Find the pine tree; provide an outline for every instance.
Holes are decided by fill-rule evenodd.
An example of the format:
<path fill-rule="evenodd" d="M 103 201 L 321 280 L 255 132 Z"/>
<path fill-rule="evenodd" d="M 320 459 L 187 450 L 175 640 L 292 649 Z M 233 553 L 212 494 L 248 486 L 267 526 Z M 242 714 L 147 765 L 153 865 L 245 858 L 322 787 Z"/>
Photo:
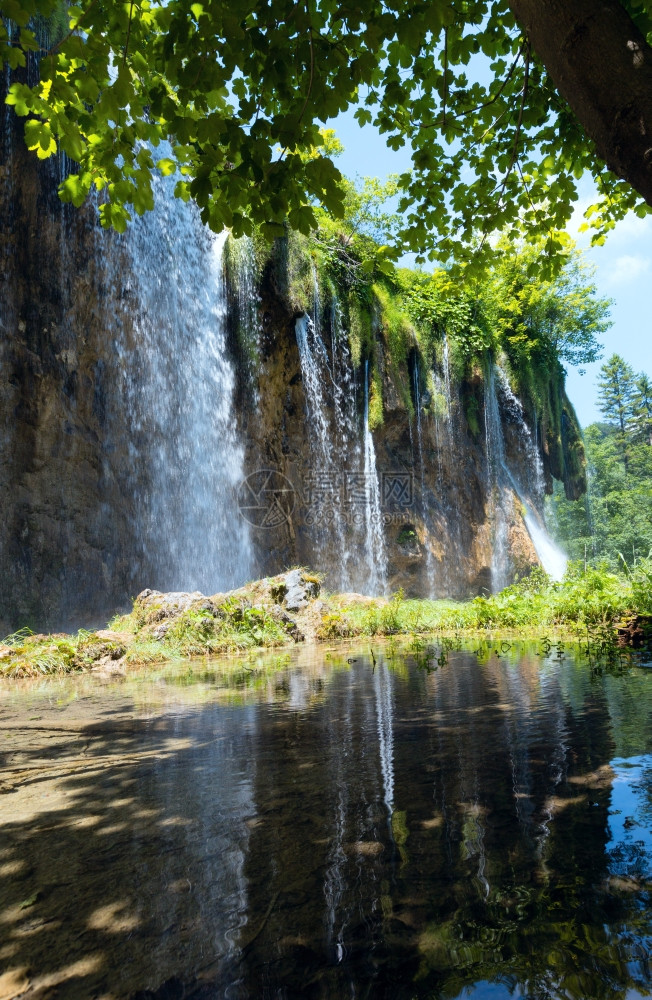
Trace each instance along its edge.
<path fill-rule="evenodd" d="M 652 446 L 652 380 L 644 373 L 639 373 L 635 380 L 635 384 L 632 405 L 632 433 L 635 441 L 643 441 Z"/>
<path fill-rule="evenodd" d="M 629 440 L 629 433 L 634 415 L 633 407 L 636 384 L 636 377 L 630 365 L 620 355 L 614 354 L 600 368 L 598 399 L 600 410 L 609 422 L 617 427 L 617 442 L 626 467 L 628 458 L 627 451 Z"/>

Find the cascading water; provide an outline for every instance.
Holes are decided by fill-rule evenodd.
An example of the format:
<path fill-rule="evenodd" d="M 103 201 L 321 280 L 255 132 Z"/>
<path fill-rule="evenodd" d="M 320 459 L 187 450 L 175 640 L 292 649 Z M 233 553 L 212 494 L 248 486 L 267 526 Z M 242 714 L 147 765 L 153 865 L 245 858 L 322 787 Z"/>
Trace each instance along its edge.
<path fill-rule="evenodd" d="M 490 491 L 493 497 L 493 521 L 492 588 L 494 592 L 506 586 L 509 572 L 507 505 L 512 491 L 517 495 L 523 508 L 523 518 L 537 555 L 546 573 L 554 580 L 561 580 L 566 568 L 567 558 L 550 537 L 537 510 L 537 503 L 542 507 L 543 481 L 541 461 L 524 417 L 521 403 L 512 391 L 505 374 L 499 367 L 492 365 L 487 378 L 485 405 L 485 424 Z M 506 413 L 511 422 L 518 428 L 518 439 L 531 479 L 527 489 L 520 484 L 510 469 L 506 459 L 503 431 L 496 387 L 496 370 L 498 375 Z"/>
<path fill-rule="evenodd" d="M 330 585 L 342 590 L 354 589 L 373 596 L 384 593 L 387 579 L 387 561 L 375 450 L 368 424 L 368 362 L 365 366 L 365 398 L 363 446 L 361 451 L 354 374 L 348 340 L 343 325 L 340 305 L 334 290 L 330 288 L 330 355 L 322 336 L 320 291 L 315 272 L 313 316 L 299 316 L 295 325 L 307 412 L 312 464 L 311 485 L 307 492 L 310 502 L 310 529 L 316 565 L 327 573 Z M 360 547 L 364 548 L 366 558 L 363 564 L 354 555 Z M 364 501 L 364 524 L 360 524 L 358 502 Z"/>
<path fill-rule="evenodd" d="M 231 291 L 235 293 L 236 320 L 240 354 L 245 367 L 250 394 L 253 391 L 253 405 L 257 402 L 256 376 L 260 363 L 260 326 L 258 313 L 259 297 L 253 240 L 249 237 L 244 236 L 237 239 L 230 237 L 228 245 L 230 265 L 229 272 Z"/>
<path fill-rule="evenodd" d="M 343 590 L 350 589 L 349 563 L 351 559 L 344 513 L 342 506 L 343 480 L 343 450 L 335 432 L 347 426 L 343 416 L 343 387 L 334 380 L 334 370 L 342 366 L 334 360 L 339 348 L 334 339 L 332 367 L 318 327 L 306 314 L 297 319 L 295 327 L 300 359 L 310 435 L 311 455 L 313 466 L 308 485 L 310 508 L 311 532 L 318 568 L 327 571 L 331 585 Z M 332 392 L 334 425 L 331 429 L 326 390 L 327 385 Z M 314 315 L 318 317 L 318 305 Z"/>
<path fill-rule="evenodd" d="M 539 516 L 527 502 L 523 500 L 524 514 L 524 520 L 529 534 L 542 566 L 548 575 L 555 581 L 559 581 L 563 578 L 568 561 L 564 552 L 557 546 L 539 520 Z"/>
<path fill-rule="evenodd" d="M 525 523 L 531 539 L 544 570 L 554 580 L 558 581 L 562 579 L 567 565 L 567 556 L 554 542 L 546 529 L 542 514 L 544 494 L 543 469 L 540 454 L 525 419 L 521 402 L 514 394 L 504 371 L 497 367 L 502 392 L 512 419 L 518 428 L 519 439 L 525 460 L 522 464 L 529 472 L 528 490 L 524 489 L 508 468 L 509 477 L 523 506 Z"/>
<path fill-rule="evenodd" d="M 491 574 L 492 592 L 498 592 L 507 585 L 509 577 L 509 556 L 508 523 L 506 512 L 506 507 L 509 497 L 504 481 L 507 474 L 504 452 L 503 434 L 495 385 L 494 365 L 492 365 L 487 375 L 485 393 L 485 434 L 487 469 L 487 493 L 491 500 L 492 530 L 492 551 Z"/>
<path fill-rule="evenodd" d="M 309 316 L 303 315 L 296 320 L 295 330 L 300 359 L 305 398 L 310 429 L 311 446 L 316 458 L 320 461 L 322 469 L 330 466 L 331 440 L 325 389 L 324 371 L 328 371 L 328 357 L 325 347 L 317 329 Z"/>
<path fill-rule="evenodd" d="M 544 488 L 543 479 L 543 468 L 539 451 L 525 418 L 522 404 L 511 388 L 508 378 L 502 367 L 495 365 L 495 371 L 497 375 L 502 405 L 502 410 L 508 421 L 517 427 L 518 445 L 523 458 L 523 466 L 527 469 L 526 492 L 535 497 L 537 504 L 541 503 Z"/>
<path fill-rule="evenodd" d="M 252 574 L 252 552 L 246 523 L 239 515 L 235 501 L 235 488 L 242 478 L 243 450 L 238 440 L 232 409 L 234 373 L 226 353 L 226 296 L 223 256 L 226 234 L 216 237 L 201 225 L 197 209 L 174 198 L 171 180 L 156 180 L 155 210 L 135 222 L 125 238 L 125 249 L 131 260 L 133 344 L 123 344 L 124 401 L 131 418 L 133 464 L 144 464 L 148 471 L 140 501 L 140 531 L 144 557 L 159 589 L 199 589 L 208 594 L 243 584 Z"/>
<path fill-rule="evenodd" d="M 443 370 L 445 393 L 448 429 L 450 436 L 451 428 L 451 411 L 452 413 L 451 399 L 452 395 L 451 390 L 450 367 L 449 346 L 447 334 L 443 334 Z"/>
<path fill-rule="evenodd" d="M 414 386 L 414 399 L 416 414 L 417 448 L 420 471 L 420 489 L 421 509 L 424 526 L 428 531 L 429 519 L 426 501 L 425 474 L 425 468 L 423 448 L 422 429 L 421 396 L 419 382 L 419 374 L 418 363 L 415 359 L 413 380 Z M 426 570 L 428 587 L 426 596 L 432 599 L 435 595 L 435 577 L 436 569 L 432 552 L 426 536 L 425 542 L 426 560 Z"/>
<path fill-rule="evenodd" d="M 332 288 L 331 293 L 331 339 L 334 429 L 333 447 L 337 454 L 341 473 L 346 477 L 353 471 L 358 469 L 361 461 L 360 449 L 359 420 L 357 409 L 357 395 L 352 360 L 348 340 L 342 319 L 342 313 L 338 297 Z M 355 512 L 347 508 L 346 514 L 340 510 L 340 520 L 338 526 L 340 542 L 339 560 L 341 568 L 341 584 L 344 591 L 354 584 L 358 591 L 364 584 L 364 577 L 354 556 L 353 548 L 358 530 L 355 520 Z M 344 488 L 339 499 L 344 500 L 347 493 Z"/>
<path fill-rule="evenodd" d="M 368 577 L 367 592 L 373 595 L 384 594 L 387 586 L 387 556 L 384 537 L 382 512 L 380 501 L 380 493 L 373 436 L 369 427 L 369 381 L 368 360 L 365 360 L 364 389 L 364 476 L 365 486 L 366 566 Z"/>

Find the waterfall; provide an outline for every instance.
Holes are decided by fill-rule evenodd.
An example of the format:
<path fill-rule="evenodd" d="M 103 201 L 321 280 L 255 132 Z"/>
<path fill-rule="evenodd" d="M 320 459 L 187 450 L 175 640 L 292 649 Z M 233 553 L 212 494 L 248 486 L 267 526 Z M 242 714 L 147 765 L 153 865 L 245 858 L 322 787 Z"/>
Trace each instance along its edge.
<path fill-rule="evenodd" d="M 548 575 L 554 580 L 561 580 L 566 569 L 567 557 L 549 536 L 537 506 L 542 507 L 543 493 L 543 478 L 541 460 L 524 417 L 521 403 L 512 391 L 504 371 L 499 367 L 492 364 L 487 379 L 485 399 L 485 426 L 489 491 L 493 498 L 492 588 L 495 593 L 506 585 L 509 572 L 508 521 L 507 512 L 511 491 L 517 495 L 523 507 L 523 518 L 531 540 L 541 564 Z M 496 370 L 498 374 L 507 418 L 518 427 L 518 441 L 524 457 L 524 464 L 531 474 L 527 489 L 520 483 L 510 469 L 506 460 L 503 431 L 496 387 Z"/>
<path fill-rule="evenodd" d="M 498 365 L 494 367 L 498 377 L 503 411 L 506 415 L 508 420 L 518 428 L 518 439 L 524 465 L 528 471 L 527 491 L 535 498 L 536 505 L 541 506 L 544 490 L 542 462 L 537 444 L 533 438 L 529 427 L 525 419 L 522 404 L 511 388 L 505 371 Z"/>
<path fill-rule="evenodd" d="M 317 567 L 325 571 L 331 586 L 343 591 L 353 588 L 372 597 L 385 593 L 387 579 L 387 558 L 384 535 L 379 482 L 373 440 L 368 424 L 369 386 L 368 361 L 365 366 L 363 446 L 361 450 L 353 366 L 339 301 L 334 289 L 330 288 L 330 354 L 322 335 L 321 296 L 315 271 L 313 316 L 305 314 L 296 320 L 295 329 L 301 367 L 312 461 L 312 468 L 306 491 L 311 539 Z M 361 547 L 366 554 L 362 563 L 356 553 Z M 364 503 L 364 521 L 360 516 L 358 504 Z"/>
<path fill-rule="evenodd" d="M 369 427 L 369 362 L 365 359 L 364 392 L 364 471 L 365 493 L 365 516 L 366 536 L 365 541 L 367 581 L 366 591 L 372 595 L 384 594 L 387 586 L 387 556 L 384 538 L 383 521 L 380 500 L 380 493 L 373 437 Z"/>
<path fill-rule="evenodd" d="M 426 554 L 426 569 L 428 584 L 427 596 L 432 599 L 435 595 L 434 580 L 436 571 L 432 552 L 428 540 L 428 514 L 425 493 L 425 468 L 423 450 L 422 431 L 421 396 L 420 391 L 418 362 L 415 358 L 413 381 L 414 385 L 414 398 L 416 414 L 417 448 L 420 471 L 420 494 L 421 510 L 425 535 L 424 542 Z M 439 477 L 441 482 L 441 461 L 439 467 Z"/>
<path fill-rule="evenodd" d="M 443 339 L 443 369 L 445 393 L 449 438 L 451 431 L 451 390 L 450 371 L 449 344 L 447 335 L 444 332 Z"/>
<path fill-rule="evenodd" d="M 149 470 L 139 499 L 139 526 L 145 564 L 151 566 L 155 585 L 161 589 L 201 590 L 210 593 L 243 584 L 251 575 L 252 553 L 246 522 L 238 515 L 234 492 L 243 475 L 243 450 L 238 440 L 232 408 L 235 373 L 226 353 L 226 294 L 223 253 L 227 234 L 215 237 L 201 224 L 197 208 L 174 197 L 173 178 L 155 181 L 155 210 L 136 220 L 124 240 L 132 277 L 129 293 L 134 342 L 115 347 L 123 352 L 123 401 L 131 420 L 132 434 L 129 446 L 134 467 L 142 464 Z"/>
<path fill-rule="evenodd" d="M 361 460 L 356 386 L 348 338 L 343 324 L 341 307 L 335 289 L 331 288 L 331 338 L 334 428 L 333 453 L 337 454 L 341 480 L 359 468 Z M 364 584 L 364 577 L 360 572 L 359 562 L 355 557 L 357 527 L 350 507 L 345 512 L 340 505 L 337 526 L 339 538 L 338 562 L 340 569 L 340 590 L 347 590 L 354 584 L 359 591 Z M 340 497 L 341 504 L 345 500 L 346 489 L 342 489 Z"/>
<path fill-rule="evenodd" d="M 524 520 L 529 534 L 542 566 L 548 575 L 555 581 L 559 581 L 563 578 L 568 561 L 566 555 L 552 539 L 539 519 L 540 515 L 529 506 L 526 501 L 522 500 L 524 508 Z"/>
<path fill-rule="evenodd" d="M 250 401 L 254 407 L 258 401 L 256 376 L 260 366 L 260 327 L 258 313 L 259 297 L 255 256 L 253 240 L 249 237 L 244 236 L 237 239 L 230 237 L 228 244 L 229 264 L 228 273 L 230 289 L 235 295 L 236 326 L 239 351 L 247 378 Z"/>
<path fill-rule="evenodd" d="M 331 441 L 324 376 L 328 371 L 328 356 L 319 332 L 314 323 L 306 314 L 296 319 L 295 330 L 299 353 L 312 448 L 322 470 L 330 469 Z"/>
<path fill-rule="evenodd" d="M 500 380 L 502 394 L 507 403 L 508 413 L 518 428 L 519 440 L 529 474 L 529 489 L 525 490 L 507 468 L 507 473 L 524 509 L 523 517 L 535 550 L 546 573 L 555 581 L 562 580 L 568 560 L 565 554 L 552 539 L 546 528 L 542 512 L 543 508 L 544 494 L 543 468 L 539 450 L 526 423 L 521 402 L 514 394 L 504 371 L 498 366 L 497 370 Z"/>
<path fill-rule="evenodd" d="M 331 363 L 320 332 L 317 293 L 314 320 L 304 314 L 296 320 L 295 329 L 301 367 L 308 422 L 312 462 L 311 473 L 305 486 L 309 505 L 309 521 L 317 568 L 328 573 L 330 584 L 340 590 L 349 590 L 351 585 L 349 569 L 352 557 L 343 504 L 343 494 L 347 437 L 346 400 L 346 367 L 342 358 L 341 331 L 331 330 L 333 359 Z M 333 428 L 329 416 L 327 386 L 333 403 Z"/>
<path fill-rule="evenodd" d="M 491 573 L 492 592 L 497 593 L 507 585 L 509 577 L 509 554 L 508 523 L 506 513 L 506 503 L 509 497 L 504 480 L 508 476 L 505 461 L 503 435 L 495 383 L 494 367 L 492 363 L 487 377 L 485 389 L 485 436 L 487 467 L 487 494 L 491 499 L 492 521 L 492 550 Z"/>

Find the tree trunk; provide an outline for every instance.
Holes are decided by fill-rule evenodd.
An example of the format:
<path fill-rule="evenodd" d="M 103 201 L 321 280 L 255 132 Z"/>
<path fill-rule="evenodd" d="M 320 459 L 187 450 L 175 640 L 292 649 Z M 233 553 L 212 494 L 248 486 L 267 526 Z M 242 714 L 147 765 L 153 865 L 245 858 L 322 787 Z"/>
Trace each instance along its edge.
<path fill-rule="evenodd" d="M 618 0 L 507 0 L 511 9 L 557 88 L 569 105 L 593 142 L 599 155 L 614 173 L 627 181 L 652 205 L 652 50 Z"/>

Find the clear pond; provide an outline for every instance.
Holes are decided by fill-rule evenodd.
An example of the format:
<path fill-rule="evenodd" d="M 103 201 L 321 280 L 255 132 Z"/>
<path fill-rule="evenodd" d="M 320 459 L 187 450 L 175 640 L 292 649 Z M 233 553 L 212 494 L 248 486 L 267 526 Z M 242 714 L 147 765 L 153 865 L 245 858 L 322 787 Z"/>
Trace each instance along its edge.
<path fill-rule="evenodd" d="M 652 945 L 652 674 L 636 668 L 621 676 L 593 676 L 571 656 L 545 658 L 534 645 L 453 652 L 442 667 L 431 657 L 375 648 L 375 667 L 365 649 L 303 650 L 283 663 L 254 658 L 229 665 L 183 664 L 117 681 L 87 676 L 2 687 L 0 694 L 0 997 L 168 1000 L 222 998 L 457 998 L 637 998 L 651 992 L 650 950 Z"/>

